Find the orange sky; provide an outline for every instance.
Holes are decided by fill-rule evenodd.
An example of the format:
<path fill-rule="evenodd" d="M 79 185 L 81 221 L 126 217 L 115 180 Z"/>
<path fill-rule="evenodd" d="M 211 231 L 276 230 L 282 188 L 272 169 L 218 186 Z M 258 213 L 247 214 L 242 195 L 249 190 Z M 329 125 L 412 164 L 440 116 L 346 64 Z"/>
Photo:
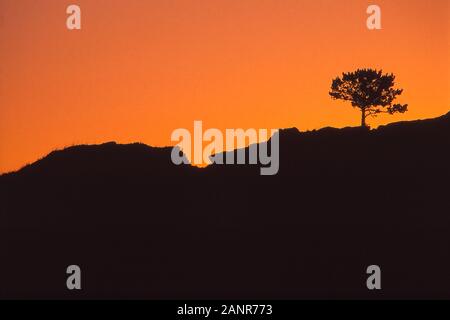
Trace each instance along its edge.
<path fill-rule="evenodd" d="M 378 0 L 374 2 L 361 0 L 148 0 L 0 0 L 0 172 L 14 170 L 45 155 L 53 149 L 81 143 L 98 143 L 114 140 L 121 143 L 140 141 L 152 145 L 170 145 L 170 133 L 177 128 L 192 128 L 194 120 L 203 120 L 204 128 L 279 128 L 295 126 L 302 130 L 331 126 L 359 125 L 361 115 L 348 104 L 332 101 L 328 92 L 333 77 L 360 67 L 382 68 L 397 75 L 397 84 L 406 90 L 397 102 L 410 104 L 410 111 L 404 115 L 386 116 L 368 120 L 372 126 L 393 121 L 432 117 L 448 112 L 450 104 L 450 40 L 450 0 Z M 369 31 L 366 27 L 366 7 L 373 2 L 382 8 L 382 31 Z M 77 3 L 82 9 L 82 31 L 69 31 L 66 27 L 66 6 Z"/>

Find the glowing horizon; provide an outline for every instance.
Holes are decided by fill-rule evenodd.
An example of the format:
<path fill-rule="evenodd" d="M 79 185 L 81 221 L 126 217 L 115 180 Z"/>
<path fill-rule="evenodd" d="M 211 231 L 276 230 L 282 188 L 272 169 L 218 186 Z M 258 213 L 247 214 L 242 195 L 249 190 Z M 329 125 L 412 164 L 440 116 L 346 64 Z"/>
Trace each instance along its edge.
<path fill-rule="evenodd" d="M 342 3 L 332 0 L 303 1 L 297 0 L 189 1 L 91 0 L 64 1 L 0 0 L 0 139 L 0 173 L 15 170 L 44 156 L 53 150 L 76 144 L 94 144 L 110 141 L 121 143 L 141 142 L 153 146 L 171 146 L 171 132 L 178 128 L 191 128 L 194 120 L 201 120 L 208 128 L 283 128 L 296 127 L 302 131 L 329 126 L 337 127 L 358 126 L 360 121 L 359 112 L 346 103 L 333 101 L 328 94 L 332 79 L 344 72 L 366 67 L 379 69 L 396 75 L 396 86 L 405 89 L 398 102 L 409 104 L 409 111 L 404 114 L 367 119 L 372 127 L 391 122 L 437 117 L 450 111 L 450 2 L 446 0 L 429 2 L 418 0 L 381 0 L 376 2 L 382 9 L 382 30 L 369 31 L 366 27 L 366 7 L 373 2 L 364 0 L 348 0 Z M 66 27 L 66 6 L 77 3 L 82 9 L 82 30 L 69 31 Z"/>

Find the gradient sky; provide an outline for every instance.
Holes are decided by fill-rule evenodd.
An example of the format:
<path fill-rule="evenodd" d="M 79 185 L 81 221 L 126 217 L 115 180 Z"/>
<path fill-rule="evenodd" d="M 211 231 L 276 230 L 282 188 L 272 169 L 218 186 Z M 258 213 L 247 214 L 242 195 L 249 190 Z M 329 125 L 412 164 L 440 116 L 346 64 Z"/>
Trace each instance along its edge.
<path fill-rule="evenodd" d="M 397 75 L 397 85 L 405 90 L 398 102 L 410 104 L 410 111 L 404 115 L 386 116 L 368 120 L 372 126 L 394 121 L 433 117 L 446 113 L 450 108 L 450 0 L 378 0 L 374 2 L 361 0 L 137 0 L 0 0 L 0 172 L 14 170 L 45 155 L 54 149 L 81 143 L 99 143 L 113 140 L 122 143 L 138 141 L 157 146 L 170 145 L 170 133 L 177 128 L 192 128 L 194 120 L 203 120 L 204 128 L 279 128 L 295 126 L 302 130 L 331 126 L 359 126 L 360 114 L 349 105 L 331 100 L 328 94 L 332 78 L 344 72 L 363 67 L 379 68 Z M 382 31 L 369 31 L 366 27 L 366 9 L 369 4 L 378 4 L 382 10 Z M 82 12 L 82 31 L 71 31 L 66 28 L 66 7 L 70 4 L 80 5 Z"/>

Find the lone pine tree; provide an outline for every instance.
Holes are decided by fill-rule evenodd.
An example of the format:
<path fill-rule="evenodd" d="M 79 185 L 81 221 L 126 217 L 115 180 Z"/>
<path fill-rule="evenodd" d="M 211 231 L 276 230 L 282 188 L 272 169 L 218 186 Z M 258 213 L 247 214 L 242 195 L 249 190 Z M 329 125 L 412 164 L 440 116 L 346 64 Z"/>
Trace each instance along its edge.
<path fill-rule="evenodd" d="M 395 75 L 391 74 L 383 74 L 382 70 L 378 71 L 373 69 L 358 69 L 357 71 L 342 74 L 342 78 L 338 77 L 332 81 L 331 91 L 329 93 L 332 98 L 351 102 L 352 106 L 360 109 L 361 113 L 361 126 L 366 128 L 366 118 L 369 116 L 376 116 L 381 113 L 386 113 L 390 114 L 399 113 L 403 113 L 407 111 L 408 105 L 394 104 L 392 103 L 398 96 L 402 94 L 403 90 L 394 88 Z"/>

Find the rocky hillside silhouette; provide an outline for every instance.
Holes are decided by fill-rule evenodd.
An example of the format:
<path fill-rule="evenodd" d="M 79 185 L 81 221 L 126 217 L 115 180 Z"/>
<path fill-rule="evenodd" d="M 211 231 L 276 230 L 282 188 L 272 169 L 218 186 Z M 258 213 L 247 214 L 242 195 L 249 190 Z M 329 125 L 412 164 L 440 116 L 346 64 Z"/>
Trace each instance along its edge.
<path fill-rule="evenodd" d="M 214 165 L 201 169 L 189 165 L 175 166 L 170 161 L 171 148 L 154 148 L 141 144 L 122 145 L 111 143 L 93 146 L 77 146 L 54 152 L 17 172 L 0 176 L 0 298 L 274 298 L 450 298 L 450 204 L 448 200 L 450 171 L 450 113 L 439 118 L 390 124 L 374 130 L 360 128 L 324 129 L 307 132 L 290 129 L 280 131 L 280 171 L 276 176 L 260 176 L 257 165 Z M 66 266 L 78 264 L 82 270 L 82 290 L 77 292 L 66 290 Z M 366 287 L 366 267 L 373 264 L 380 265 L 382 272 L 382 291 L 369 291 Z"/>

